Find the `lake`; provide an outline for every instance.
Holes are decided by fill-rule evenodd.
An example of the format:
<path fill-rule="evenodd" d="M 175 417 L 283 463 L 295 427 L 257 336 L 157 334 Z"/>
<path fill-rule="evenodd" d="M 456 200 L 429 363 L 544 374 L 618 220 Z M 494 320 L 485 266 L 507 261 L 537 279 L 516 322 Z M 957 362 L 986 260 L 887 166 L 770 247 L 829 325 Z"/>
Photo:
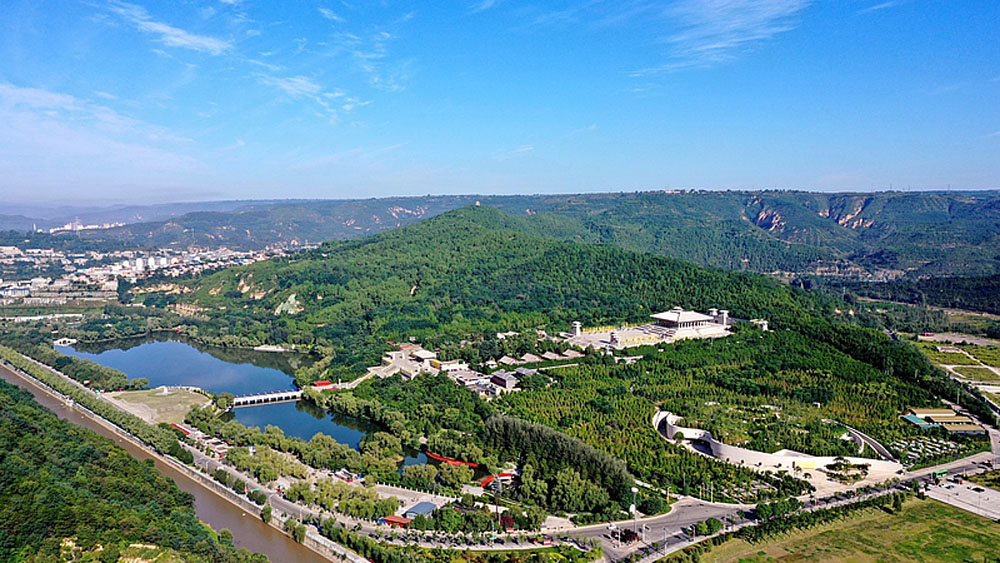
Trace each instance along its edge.
<path fill-rule="evenodd" d="M 146 378 L 151 388 L 159 386 L 196 386 L 212 393 L 228 392 L 237 395 L 296 389 L 292 375 L 298 367 L 310 365 L 314 360 L 301 354 L 273 353 L 211 347 L 186 341 L 155 337 L 118 342 L 55 348 L 61 353 L 93 361 L 123 372 L 130 378 Z M 363 437 L 382 428 L 370 422 L 338 415 L 332 415 L 308 402 L 299 401 L 250 406 L 233 409 L 231 416 L 244 425 L 263 428 L 268 425 L 280 427 L 287 435 L 307 440 L 320 431 L 341 443 L 357 449 Z M 403 465 L 427 463 L 426 455 L 415 450 L 407 450 Z"/>

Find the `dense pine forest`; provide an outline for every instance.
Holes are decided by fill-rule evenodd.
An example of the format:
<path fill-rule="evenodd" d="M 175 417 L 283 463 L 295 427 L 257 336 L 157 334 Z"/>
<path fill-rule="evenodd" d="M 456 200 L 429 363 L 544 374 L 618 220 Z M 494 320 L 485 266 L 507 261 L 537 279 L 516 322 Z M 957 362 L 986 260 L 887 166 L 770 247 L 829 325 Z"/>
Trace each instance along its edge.
<path fill-rule="evenodd" d="M 130 544 L 137 542 L 154 545 L 191 562 L 226 562 L 267 561 L 266 557 L 233 548 L 230 539 L 222 539 L 198 520 L 193 508 L 193 498 L 155 470 L 151 462 L 140 462 L 110 441 L 90 431 L 61 420 L 35 402 L 28 393 L 0 381 L 0 538 L 0 561 L 32 561 L 79 560 L 85 553 L 95 561 L 117 561 L 128 554 Z"/>
<path fill-rule="evenodd" d="M 1000 274 L 986 277 L 948 277 L 884 283 L 857 283 L 844 285 L 848 290 L 860 296 L 883 300 L 900 302 L 917 305 L 960 309 L 976 311 L 1000 315 Z"/>

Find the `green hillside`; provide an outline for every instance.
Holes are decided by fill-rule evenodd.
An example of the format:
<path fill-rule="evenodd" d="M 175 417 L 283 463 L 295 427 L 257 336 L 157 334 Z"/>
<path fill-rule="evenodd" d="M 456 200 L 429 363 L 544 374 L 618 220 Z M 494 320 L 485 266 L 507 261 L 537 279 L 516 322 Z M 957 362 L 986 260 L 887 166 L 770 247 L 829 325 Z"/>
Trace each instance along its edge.
<path fill-rule="evenodd" d="M 876 284 L 868 283 L 850 284 L 845 287 L 859 295 L 872 298 L 921 305 L 971 310 L 995 314 L 1000 314 L 1000 275 L 985 277 L 955 277 L 892 282 Z"/>
<path fill-rule="evenodd" d="M 565 331 L 574 319 L 589 325 L 646 320 L 649 314 L 678 305 L 699 310 L 720 306 L 743 318 L 766 317 L 779 324 L 818 308 L 816 298 L 757 275 L 729 273 L 662 256 L 631 252 L 612 245 L 591 245 L 553 240 L 525 233 L 525 221 L 488 207 L 467 207 L 403 228 L 360 240 L 326 243 L 317 250 L 282 259 L 227 270 L 187 283 L 193 291 L 180 298 L 182 302 L 202 308 L 209 320 L 199 324 L 198 335 L 231 344 L 312 344 L 331 347 L 339 356 L 335 364 L 357 365 L 362 362 L 374 363 L 387 341 L 413 337 L 431 343 L 470 338 L 498 331 L 532 327 Z"/>

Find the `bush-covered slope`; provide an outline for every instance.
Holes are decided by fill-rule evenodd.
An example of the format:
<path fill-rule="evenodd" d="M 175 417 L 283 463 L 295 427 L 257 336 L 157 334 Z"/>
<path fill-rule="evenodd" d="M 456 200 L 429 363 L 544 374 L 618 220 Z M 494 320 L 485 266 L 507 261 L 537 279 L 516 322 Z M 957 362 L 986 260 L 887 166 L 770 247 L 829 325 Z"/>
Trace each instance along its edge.
<path fill-rule="evenodd" d="M 972 310 L 996 314 L 1000 314 L 1000 275 L 985 277 L 955 277 L 893 282 L 876 284 L 868 283 L 851 284 L 846 286 L 856 294 L 873 298 L 921 305 Z"/>
<path fill-rule="evenodd" d="M 70 538 L 82 553 L 98 552 L 94 561 L 116 561 L 132 542 L 141 542 L 179 551 L 185 561 L 214 562 L 267 561 L 266 557 L 235 548 L 218 540 L 215 534 L 197 519 L 193 507 L 193 497 L 157 472 L 151 463 L 139 462 L 109 440 L 61 420 L 35 402 L 29 394 L 0 381 L 0 549 L 0 561 L 49 561 L 64 560 L 59 554 L 68 550 L 62 540 Z"/>
<path fill-rule="evenodd" d="M 630 252 L 614 246 L 563 242 L 525 234 L 523 221 L 489 207 L 467 207 L 400 229 L 357 241 L 327 243 L 317 250 L 288 258 L 234 268 L 189 283 L 193 291 L 180 298 L 187 304 L 201 307 L 211 320 L 198 327 L 201 338 L 249 337 L 243 344 L 268 343 L 322 344 L 343 354 L 380 348 L 386 341 L 415 337 L 431 343 L 488 334 L 492 331 L 534 327 L 565 331 L 574 319 L 589 325 L 647 320 L 649 314 L 678 305 L 693 309 L 728 308 L 736 318 L 767 317 L 774 322 L 789 321 L 819 306 L 816 298 L 760 276 L 725 272 L 662 256 Z M 377 351 L 365 355 L 368 362 L 377 360 Z"/>

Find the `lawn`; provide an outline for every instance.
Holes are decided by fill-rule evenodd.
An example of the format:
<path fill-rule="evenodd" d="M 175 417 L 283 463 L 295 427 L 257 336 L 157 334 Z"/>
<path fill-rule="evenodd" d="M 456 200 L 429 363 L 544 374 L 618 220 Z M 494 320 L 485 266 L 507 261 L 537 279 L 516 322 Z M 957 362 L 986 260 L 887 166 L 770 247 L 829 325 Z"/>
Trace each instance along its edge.
<path fill-rule="evenodd" d="M 975 381 L 1000 381 L 1000 377 L 998 375 L 988 368 L 983 367 L 957 366 L 952 369 L 962 376 Z"/>
<path fill-rule="evenodd" d="M 879 509 L 868 509 L 856 517 L 784 536 L 765 544 L 755 545 L 739 540 L 732 540 L 710 551 L 701 558 L 706 562 L 738 561 L 753 562 L 763 561 L 930 562 L 980 561 L 987 555 L 996 556 L 1000 538 L 1000 524 L 939 502 L 928 499 L 908 501 L 899 515 L 889 514 Z"/>
<path fill-rule="evenodd" d="M 964 346 L 963 349 L 967 351 L 984 364 L 994 367 L 1000 368 L 1000 346 Z"/>
<path fill-rule="evenodd" d="M 941 365 L 954 365 L 973 366 L 978 365 L 976 360 L 962 353 L 950 352 L 939 352 L 936 346 L 952 346 L 944 343 L 916 342 L 918 347 L 928 358 L 931 362 Z"/>
<path fill-rule="evenodd" d="M 123 407 L 144 419 L 177 424 L 183 422 L 185 414 L 194 406 L 208 403 L 209 399 L 201 394 L 181 389 L 170 389 L 166 395 L 159 388 L 151 390 L 130 391 L 114 394 L 113 398 L 127 404 Z"/>

